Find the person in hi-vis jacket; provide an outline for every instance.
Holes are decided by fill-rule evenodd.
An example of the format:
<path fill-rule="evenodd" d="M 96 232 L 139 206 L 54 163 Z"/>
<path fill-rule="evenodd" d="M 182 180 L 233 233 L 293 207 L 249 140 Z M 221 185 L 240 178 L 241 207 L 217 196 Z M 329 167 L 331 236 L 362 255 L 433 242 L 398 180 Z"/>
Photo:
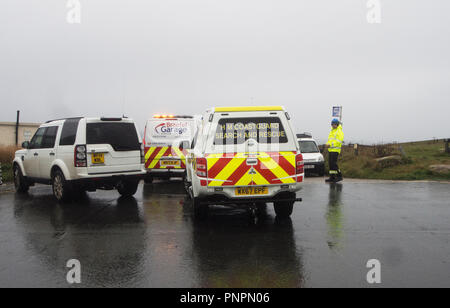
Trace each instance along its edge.
<path fill-rule="evenodd" d="M 329 171 L 330 177 L 325 182 L 337 182 L 342 181 L 343 177 L 337 163 L 339 155 L 341 152 L 342 145 L 344 140 L 344 135 L 341 124 L 338 119 L 333 119 L 331 123 L 332 129 L 329 135 L 328 140 L 326 147 L 329 153 Z"/>

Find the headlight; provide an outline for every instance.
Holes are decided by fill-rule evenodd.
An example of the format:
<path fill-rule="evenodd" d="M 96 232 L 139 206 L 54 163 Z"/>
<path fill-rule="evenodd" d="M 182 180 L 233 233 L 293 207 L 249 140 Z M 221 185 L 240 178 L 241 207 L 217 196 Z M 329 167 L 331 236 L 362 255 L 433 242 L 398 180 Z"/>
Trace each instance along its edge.
<path fill-rule="evenodd" d="M 319 162 L 323 162 L 324 160 L 323 156 L 321 154 L 317 160 Z"/>

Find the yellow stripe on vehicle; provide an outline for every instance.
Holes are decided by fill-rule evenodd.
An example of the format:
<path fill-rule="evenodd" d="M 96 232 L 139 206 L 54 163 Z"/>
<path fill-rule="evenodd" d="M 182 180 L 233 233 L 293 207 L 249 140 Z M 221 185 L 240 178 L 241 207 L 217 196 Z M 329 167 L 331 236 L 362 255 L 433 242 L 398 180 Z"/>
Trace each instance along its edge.
<path fill-rule="evenodd" d="M 155 166 L 159 161 L 166 151 L 167 151 L 168 147 L 163 147 L 154 158 L 149 166 L 149 169 L 151 169 L 155 167 Z"/>
<path fill-rule="evenodd" d="M 253 176 L 247 172 L 244 176 L 242 176 L 240 180 L 234 185 L 237 186 L 245 186 L 249 185 L 249 184 L 252 180 L 252 178 Z"/>
<path fill-rule="evenodd" d="M 147 151 L 145 158 L 146 161 L 148 161 L 148 160 L 154 151 L 155 151 L 156 147 L 152 147 L 148 150 L 150 151 Z"/>
<path fill-rule="evenodd" d="M 241 164 L 245 162 L 245 158 L 232 158 L 228 164 L 222 169 L 216 177 L 215 178 L 219 181 L 212 181 L 209 186 L 221 186 L 226 182 L 220 181 L 222 180 L 226 180 L 238 169 Z"/>
<path fill-rule="evenodd" d="M 279 178 L 281 182 L 286 183 L 291 183 L 296 182 L 291 178 L 287 178 L 290 176 L 275 160 L 266 153 L 262 153 L 263 156 L 259 158 L 262 164 L 276 176 L 276 178 Z M 280 154 L 281 156 L 281 151 Z M 283 179 L 280 178 L 285 178 Z M 294 159 L 295 160 L 295 156 Z"/>
<path fill-rule="evenodd" d="M 216 112 L 237 112 L 256 111 L 283 111 L 283 108 L 280 106 L 242 106 L 240 107 L 218 107 L 214 108 L 215 113 Z"/>
<path fill-rule="evenodd" d="M 291 152 L 280 152 L 280 156 L 281 154 L 295 169 L 296 165 L 296 155 Z"/>
<path fill-rule="evenodd" d="M 183 162 L 185 162 L 185 156 L 183 152 L 178 148 L 176 147 L 172 147 L 173 150 L 176 154 L 182 161 Z"/>
<path fill-rule="evenodd" d="M 266 185 L 270 184 L 257 170 L 253 170 L 256 172 L 253 176 L 253 182 L 257 185 Z"/>
<path fill-rule="evenodd" d="M 209 154 L 207 158 L 207 165 L 208 171 L 212 168 L 219 159 L 223 157 L 223 155 L 222 153 L 219 153 L 215 154 Z"/>

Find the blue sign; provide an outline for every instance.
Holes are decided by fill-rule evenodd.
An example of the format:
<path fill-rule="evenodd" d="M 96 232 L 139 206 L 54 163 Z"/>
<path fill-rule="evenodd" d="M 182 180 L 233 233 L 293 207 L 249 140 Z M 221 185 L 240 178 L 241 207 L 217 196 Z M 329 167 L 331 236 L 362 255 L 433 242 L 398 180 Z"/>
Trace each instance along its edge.
<path fill-rule="evenodd" d="M 337 118 L 341 117 L 341 113 L 342 107 L 338 107 L 337 106 L 333 107 L 333 109 L 332 116 Z"/>

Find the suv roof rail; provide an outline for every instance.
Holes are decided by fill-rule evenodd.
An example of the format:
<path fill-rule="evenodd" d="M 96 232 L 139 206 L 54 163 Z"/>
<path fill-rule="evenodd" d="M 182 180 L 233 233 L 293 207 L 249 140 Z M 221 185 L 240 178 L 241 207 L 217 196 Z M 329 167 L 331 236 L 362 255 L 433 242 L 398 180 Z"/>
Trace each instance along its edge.
<path fill-rule="evenodd" d="M 46 124 L 49 123 L 57 121 L 70 120 L 75 120 L 84 118 L 82 117 L 72 117 L 70 118 L 63 118 L 51 120 L 45 122 Z"/>
<path fill-rule="evenodd" d="M 304 132 L 306 133 L 303 133 L 297 134 L 297 138 L 312 138 L 312 134 L 310 133 Z"/>

